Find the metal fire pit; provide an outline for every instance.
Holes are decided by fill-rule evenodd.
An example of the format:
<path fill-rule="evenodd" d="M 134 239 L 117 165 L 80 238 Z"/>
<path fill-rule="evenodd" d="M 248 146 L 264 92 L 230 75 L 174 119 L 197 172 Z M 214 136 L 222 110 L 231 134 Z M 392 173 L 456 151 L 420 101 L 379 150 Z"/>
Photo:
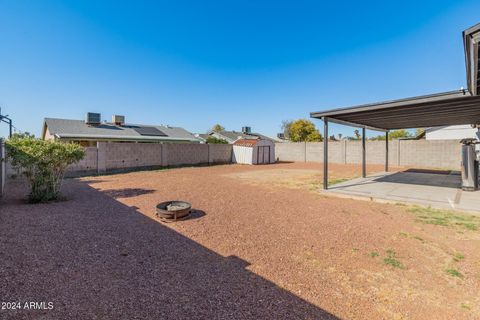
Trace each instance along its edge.
<path fill-rule="evenodd" d="M 191 212 L 191 204 L 187 202 L 183 201 L 167 201 L 161 203 L 156 206 L 156 216 L 162 220 L 167 222 L 171 222 L 186 219 Z"/>

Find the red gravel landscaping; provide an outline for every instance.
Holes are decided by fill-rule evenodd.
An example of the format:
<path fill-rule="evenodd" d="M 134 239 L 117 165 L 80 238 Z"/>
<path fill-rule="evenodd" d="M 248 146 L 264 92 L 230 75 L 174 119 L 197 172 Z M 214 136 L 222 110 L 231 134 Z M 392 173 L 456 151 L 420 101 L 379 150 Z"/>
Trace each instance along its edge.
<path fill-rule="evenodd" d="M 320 185 L 322 164 L 291 163 L 262 166 L 231 165 L 136 172 L 66 180 L 64 186 L 65 202 L 34 205 L 24 203 L 26 185 L 17 181 L 9 182 L 7 195 L 0 205 L 0 294 L 2 302 L 53 302 L 52 310 L 0 310 L 0 319 L 474 319 L 480 318 L 480 236 L 475 220 L 470 226 L 425 224 L 416 210 L 403 206 L 325 197 L 315 191 Z M 197 210 L 187 220 L 165 224 L 155 218 L 155 205 L 166 200 L 186 200 Z M 331 165 L 332 180 L 359 176 L 359 166 Z M 369 172 L 382 171 L 382 166 L 371 166 Z"/>

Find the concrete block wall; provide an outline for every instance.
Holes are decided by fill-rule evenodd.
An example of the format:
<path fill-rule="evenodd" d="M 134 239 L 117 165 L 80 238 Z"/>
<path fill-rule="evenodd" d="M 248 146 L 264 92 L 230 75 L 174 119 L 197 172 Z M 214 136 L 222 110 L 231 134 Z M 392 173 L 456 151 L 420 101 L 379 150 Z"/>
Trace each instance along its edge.
<path fill-rule="evenodd" d="M 302 141 L 298 143 L 276 143 L 275 148 L 276 158 L 282 161 L 288 161 L 299 162 L 306 161 L 306 150 L 305 152 L 306 145 Z"/>
<path fill-rule="evenodd" d="M 84 158 L 77 163 L 70 165 L 67 169 L 66 176 L 72 176 L 77 174 L 75 173 L 85 173 L 83 174 L 89 173 L 93 174 L 97 172 L 98 168 L 97 163 L 97 148 L 93 147 L 86 147 L 85 150 L 85 154 Z"/>
<path fill-rule="evenodd" d="M 389 142 L 389 166 L 412 166 L 433 168 L 460 169 L 461 152 L 461 144 L 455 140 L 395 140 Z M 276 156 L 281 161 L 314 162 L 323 162 L 323 142 L 303 142 L 299 143 L 276 143 Z M 333 163 L 354 164 L 361 164 L 362 160 L 362 141 L 333 141 L 329 143 L 329 162 Z M 366 156 L 367 164 L 385 164 L 385 141 L 366 141 Z"/>
<path fill-rule="evenodd" d="M 151 167 L 156 166 L 162 166 L 162 144 L 130 143 L 114 143 L 100 142 L 97 147 L 100 150 L 104 149 L 105 163 L 105 169 L 106 171 L 127 169 L 132 168 Z"/>
<path fill-rule="evenodd" d="M 209 163 L 208 146 L 207 144 L 167 144 L 163 145 L 166 149 L 168 162 L 167 166 L 186 165 L 205 164 Z"/>
<path fill-rule="evenodd" d="M 305 150 L 306 154 L 305 156 L 306 162 L 323 162 L 323 153 L 324 147 L 323 142 L 307 142 Z M 329 161 L 335 163 L 345 163 L 344 143 L 329 143 Z"/>
<path fill-rule="evenodd" d="M 91 147 L 85 148 L 85 157 L 79 163 L 71 165 L 67 170 L 67 176 L 79 176 L 93 174 L 97 174 L 133 169 L 188 165 L 227 163 L 231 163 L 232 159 L 232 145 L 208 144 L 173 144 L 127 143 L 98 142 L 96 147 Z"/>
<path fill-rule="evenodd" d="M 208 158 L 208 163 L 231 163 L 232 161 L 232 145 L 228 144 L 207 144 L 209 151 L 208 149 L 209 160 Z"/>
<path fill-rule="evenodd" d="M 461 144 L 455 140 L 426 140 L 412 141 L 407 140 L 401 141 L 400 148 L 400 165 L 405 166 L 410 166 L 414 165 L 428 167 L 447 169 L 453 168 L 458 169 L 460 168 L 461 158 Z"/>

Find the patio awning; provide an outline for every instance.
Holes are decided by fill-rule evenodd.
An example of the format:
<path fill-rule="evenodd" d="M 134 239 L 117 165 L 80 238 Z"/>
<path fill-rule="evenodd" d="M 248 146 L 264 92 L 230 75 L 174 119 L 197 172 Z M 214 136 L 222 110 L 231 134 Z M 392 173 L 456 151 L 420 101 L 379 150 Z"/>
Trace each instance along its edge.
<path fill-rule="evenodd" d="M 314 112 L 310 114 L 312 118 L 317 118 L 321 119 L 326 118 L 331 122 L 364 128 L 383 131 L 395 129 L 422 128 L 426 127 L 471 124 L 480 124 L 480 96 L 472 96 L 467 90 L 460 90 L 451 92 L 416 97 L 362 105 L 345 108 L 334 109 L 326 111 Z"/>

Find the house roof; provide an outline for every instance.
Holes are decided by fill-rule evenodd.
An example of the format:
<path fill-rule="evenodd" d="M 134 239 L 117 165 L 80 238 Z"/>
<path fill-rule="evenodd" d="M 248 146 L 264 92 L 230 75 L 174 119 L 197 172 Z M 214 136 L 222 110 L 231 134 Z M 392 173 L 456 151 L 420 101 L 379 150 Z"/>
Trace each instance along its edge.
<path fill-rule="evenodd" d="M 275 142 L 275 140 L 271 138 L 264 135 L 258 133 L 254 133 L 246 134 L 241 132 L 231 131 L 225 131 L 213 132 L 213 131 L 209 134 L 215 133 L 222 136 L 231 141 L 235 141 L 239 139 L 258 139 L 269 140 Z"/>
<path fill-rule="evenodd" d="M 90 140 L 99 139 L 125 141 L 175 141 L 196 142 L 200 141 L 185 129 L 178 127 L 146 125 L 128 124 L 118 126 L 112 123 L 103 123 L 93 126 L 87 124 L 82 120 L 58 119 L 54 118 L 45 118 L 44 123 L 43 136 L 48 126 L 49 133 L 57 138 Z"/>
<path fill-rule="evenodd" d="M 234 142 L 235 147 L 236 146 L 239 146 L 252 147 L 256 145 L 258 143 L 259 139 L 241 139 Z"/>
<path fill-rule="evenodd" d="M 206 141 L 207 138 L 211 136 L 208 134 L 204 134 L 198 133 L 193 135 L 198 139 L 202 141 Z"/>
<path fill-rule="evenodd" d="M 480 123 L 480 96 L 473 96 L 465 90 L 450 92 L 383 102 L 317 112 L 312 112 L 310 117 L 317 118 L 327 119 L 332 122 L 383 131 L 394 129 L 401 129 L 463 124 L 471 124 Z"/>

